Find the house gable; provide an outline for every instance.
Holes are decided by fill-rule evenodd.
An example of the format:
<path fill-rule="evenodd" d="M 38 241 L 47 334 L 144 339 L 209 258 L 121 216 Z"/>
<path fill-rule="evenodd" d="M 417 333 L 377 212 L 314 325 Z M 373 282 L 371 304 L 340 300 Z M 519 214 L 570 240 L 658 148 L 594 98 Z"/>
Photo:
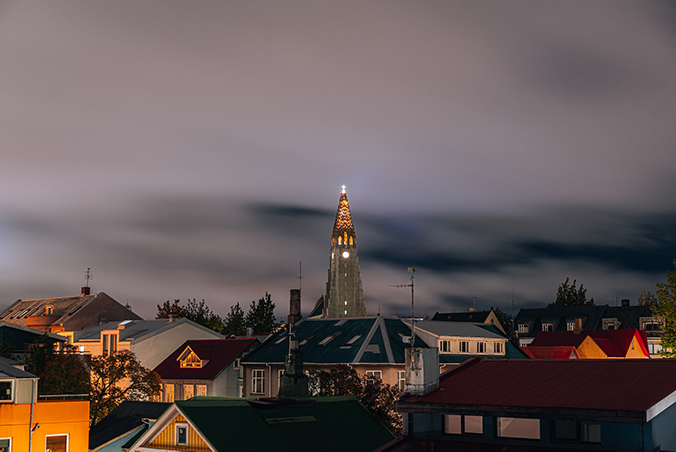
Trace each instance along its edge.
<path fill-rule="evenodd" d="M 164 451 L 169 450 L 182 451 L 186 450 L 197 451 L 214 451 L 205 440 L 190 421 L 174 406 L 150 429 L 155 431 L 147 435 L 147 439 L 141 444 L 139 448 L 130 450 L 160 450 Z M 177 428 L 184 427 L 188 430 L 185 438 L 187 443 L 182 445 L 178 444 Z"/>
<path fill-rule="evenodd" d="M 585 359 L 602 359 L 608 357 L 601 347 L 588 335 L 580 344 L 577 348 L 577 352 L 580 358 Z"/>

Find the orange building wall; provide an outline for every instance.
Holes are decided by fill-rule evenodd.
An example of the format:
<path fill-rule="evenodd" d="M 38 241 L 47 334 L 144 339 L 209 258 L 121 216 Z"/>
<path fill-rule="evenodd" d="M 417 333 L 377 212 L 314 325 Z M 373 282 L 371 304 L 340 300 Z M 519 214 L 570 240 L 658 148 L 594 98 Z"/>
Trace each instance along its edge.
<path fill-rule="evenodd" d="M 184 450 L 201 450 L 207 451 L 211 450 L 198 434 L 186 420 L 183 416 L 177 415 L 175 419 L 168 425 L 150 445 L 145 447 L 161 449 Z M 177 446 L 175 436 L 175 424 L 188 424 L 188 446 Z"/>
<path fill-rule="evenodd" d="M 640 345 L 636 336 L 635 335 L 632 339 L 632 346 L 629 347 L 628 352 L 627 350 L 626 358 L 645 358 L 647 357 L 642 350 Z"/>
<path fill-rule="evenodd" d="M 61 434 L 69 434 L 69 452 L 86 452 L 88 448 L 89 426 L 89 401 L 83 400 L 73 401 L 39 401 L 34 404 L 33 424 L 40 424 L 33 434 L 32 443 L 32 452 L 45 452 L 46 435 Z M 29 451 L 29 429 L 31 404 L 0 404 L 0 438 L 12 437 L 12 450 L 18 452 Z"/>

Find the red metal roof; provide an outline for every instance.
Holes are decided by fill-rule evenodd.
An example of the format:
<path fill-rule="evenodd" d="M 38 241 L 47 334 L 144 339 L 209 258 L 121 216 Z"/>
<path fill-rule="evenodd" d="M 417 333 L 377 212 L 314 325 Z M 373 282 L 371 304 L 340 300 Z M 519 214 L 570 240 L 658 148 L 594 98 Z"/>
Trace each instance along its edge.
<path fill-rule="evenodd" d="M 566 408 L 588 410 L 608 410 L 644 412 L 671 394 L 676 391 L 676 360 L 666 359 L 649 360 L 645 359 L 557 360 L 486 360 L 472 359 L 440 376 L 440 388 L 422 396 L 404 395 L 401 400 L 410 403 L 448 404 L 540 408 Z"/>
<path fill-rule="evenodd" d="M 154 369 L 160 376 L 162 380 L 212 380 L 258 339 L 252 338 L 244 339 L 188 340 Z M 200 368 L 181 368 L 177 358 L 185 351 L 188 345 L 199 358 L 208 362 Z"/>
<path fill-rule="evenodd" d="M 527 347 L 523 347 L 520 349 L 533 359 L 575 359 L 579 358 L 575 347 L 571 346 L 534 346 L 530 345 Z"/>
<path fill-rule="evenodd" d="M 617 330 L 585 330 L 576 335 L 573 331 L 559 331 L 539 332 L 529 346 L 545 346 L 549 347 L 558 346 L 568 346 L 579 347 L 586 337 L 591 337 L 604 352 L 609 357 L 622 357 L 626 356 L 632 343 L 632 339 L 636 337 L 643 353 L 646 357 L 650 357 L 647 344 L 647 337 L 644 331 L 640 331 L 635 329 L 621 329 Z"/>

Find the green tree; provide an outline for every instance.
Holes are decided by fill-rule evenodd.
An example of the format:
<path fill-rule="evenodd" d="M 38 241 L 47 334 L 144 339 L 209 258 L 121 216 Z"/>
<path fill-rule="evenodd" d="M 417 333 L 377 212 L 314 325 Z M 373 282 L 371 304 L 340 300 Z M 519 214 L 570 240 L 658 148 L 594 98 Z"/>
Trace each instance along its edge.
<path fill-rule="evenodd" d="M 270 294 L 266 292 L 264 297 L 260 298 L 258 302 L 252 301 L 250 308 L 245 317 L 246 328 L 252 328 L 254 334 L 275 332 L 281 323 L 276 320 L 274 312 L 275 306 L 274 302 L 272 302 Z"/>
<path fill-rule="evenodd" d="M 668 358 L 676 358 L 676 272 L 667 272 L 666 279 L 667 283 L 658 283 L 656 293 L 657 303 L 652 305 L 652 316 L 664 318 L 663 333 L 661 339 L 662 350 L 660 354 Z M 676 258 L 673 262 L 676 267 Z"/>
<path fill-rule="evenodd" d="M 85 394 L 89 392 L 89 375 L 80 356 L 72 346 L 65 346 L 63 350 L 57 351 L 54 345 L 56 341 L 43 334 L 30 349 L 26 362 L 28 371 L 36 375 L 40 378 L 38 387 L 41 394 Z"/>
<path fill-rule="evenodd" d="M 550 303 L 547 307 L 557 307 L 580 306 L 594 306 L 594 299 L 587 301 L 586 298 L 586 290 L 582 283 L 578 289 L 576 286 L 576 280 L 573 281 L 572 286 L 569 282 L 569 278 L 566 278 L 565 282 L 559 285 L 557 292 L 556 300 L 554 303 Z"/>
<path fill-rule="evenodd" d="M 227 336 L 232 335 L 238 336 L 246 334 L 246 325 L 245 316 L 244 312 L 240 306 L 239 302 L 231 307 L 230 312 L 226 316 L 224 324 L 223 334 Z"/>
<path fill-rule="evenodd" d="M 104 356 L 87 356 L 87 363 L 91 372 L 90 409 L 90 424 L 94 425 L 102 419 L 111 411 L 125 400 L 147 401 L 158 397 L 161 392 L 161 383 L 159 375 L 153 371 L 142 366 L 133 353 L 128 350 L 124 350 Z"/>
<path fill-rule="evenodd" d="M 641 306 L 653 306 L 657 304 L 658 300 L 656 296 L 650 292 L 648 291 L 644 291 L 638 298 L 638 305 Z"/>
<path fill-rule="evenodd" d="M 10 359 L 14 359 L 14 356 L 15 348 L 12 342 L 6 341 L 0 341 L 0 357 L 2 357 Z"/>
<path fill-rule="evenodd" d="M 185 318 L 187 313 L 185 308 L 180 305 L 180 300 L 176 298 L 172 304 L 169 300 L 165 301 L 163 305 L 157 305 L 157 311 L 156 319 L 169 319 L 170 317 L 177 318 Z"/>
<path fill-rule="evenodd" d="M 374 418 L 383 424 L 396 436 L 402 435 L 402 415 L 394 411 L 394 404 L 399 394 L 398 388 L 384 383 L 379 379 L 372 377 L 360 377 L 354 368 L 339 363 L 335 368 L 324 370 L 310 370 L 308 381 L 310 393 L 314 396 L 326 396 L 353 395 L 364 405 Z"/>

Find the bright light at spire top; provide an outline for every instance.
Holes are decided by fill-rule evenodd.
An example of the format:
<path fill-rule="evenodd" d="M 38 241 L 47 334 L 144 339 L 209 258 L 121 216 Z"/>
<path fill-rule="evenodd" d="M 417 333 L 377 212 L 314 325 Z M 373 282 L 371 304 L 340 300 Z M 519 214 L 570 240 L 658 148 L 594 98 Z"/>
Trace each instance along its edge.
<path fill-rule="evenodd" d="M 346 186 L 344 185 L 342 185 L 342 194 L 345 194 L 346 192 Z"/>

